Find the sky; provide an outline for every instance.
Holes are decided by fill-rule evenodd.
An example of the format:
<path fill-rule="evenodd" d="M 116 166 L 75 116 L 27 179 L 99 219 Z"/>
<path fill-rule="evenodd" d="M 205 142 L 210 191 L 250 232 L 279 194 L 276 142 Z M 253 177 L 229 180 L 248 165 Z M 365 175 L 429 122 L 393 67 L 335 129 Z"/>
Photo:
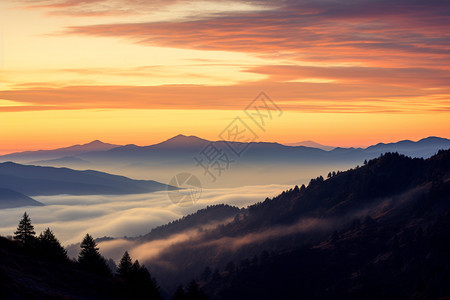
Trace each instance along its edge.
<path fill-rule="evenodd" d="M 262 129 L 255 126 L 259 140 L 291 143 L 308 140 L 335 146 L 366 146 L 380 142 L 391 142 L 406 139 L 416 140 L 429 136 L 450 137 L 450 51 L 450 5 L 448 1 L 386 0 L 338 1 L 314 0 L 205 1 L 197 0 L 1 0 L 0 8 L 0 153 L 61 147 L 99 139 L 109 143 L 148 145 L 162 141 L 178 134 L 195 135 L 214 141 L 237 116 L 251 124 L 252 120 L 243 111 L 263 90 L 283 113 Z"/>

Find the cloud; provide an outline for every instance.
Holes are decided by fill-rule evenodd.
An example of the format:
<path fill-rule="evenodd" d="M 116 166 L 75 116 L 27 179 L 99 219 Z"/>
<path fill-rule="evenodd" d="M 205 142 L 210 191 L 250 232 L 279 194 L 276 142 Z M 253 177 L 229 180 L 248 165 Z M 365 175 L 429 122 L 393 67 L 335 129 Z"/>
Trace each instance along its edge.
<path fill-rule="evenodd" d="M 449 110 L 448 96 L 450 87 L 445 86 L 446 74 L 442 71 L 415 69 L 348 68 L 330 68 L 328 73 L 326 68 L 275 66 L 252 68 L 252 72 L 267 74 L 282 82 L 269 81 L 241 84 L 229 86 L 179 85 L 147 86 L 73 86 L 57 88 L 34 88 L 5 91 L 0 91 L 0 99 L 13 101 L 19 105 L 12 106 L 0 106 L 0 111 L 72 110 L 77 109 L 209 109 L 241 110 L 244 104 L 255 97 L 256 91 L 264 90 L 284 110 L 311 112 L 368 112 L 419 113 Z M 329 82 L 301 82 L 301 78 L 311 78 L 311 76 L 336 80 Z M 420 77 L 421 72 L 430 78 Z"/>
<path fill-rule="evenodd" d="M 217 14 L 205 19 L 176 22 L 169 21 L 107 24 L 69 27 L 65 33 L 70 34 L 125 38 L 140 44 L 192 49 L 248 52 L 267 56 L 293 58 L 297 60 L 339 62 L 361 62 L 371 64 L 382 62 L 403 66 L 405 62 L 437 65 L 439 59 L 448 58 L 449 23 L 447 16 L 450 8 L 441 1 L 435 1 L 425 4 L 415 1 L 408 2 L 404 1 L 362 1 L 343 4 L 338 2 L 322 1 L 286 1 L 273 10 L 230 14 Z M 275 6 L 277 2 L 269 2 L 265 4 Z"/>
<path fill-rule="evenodd" d="M 230 1 L 218 0 L 214 1 L 198 0 L 154 0 L 150 1 L 138 0 L 40 0 L 34 1 L 22 0 L 21 3 L 25 9 L 38 9 L 46 11 L 50 15 L 60 15 L 72 17 L 82 17 L 86 18 L 93 17 L 125 17 L 142 18 L 151 20 L 166 19 L 177 20 L 189 18 L 204 18 L 219 13 L 268 10 L 268 6 L 258 1 Z"/>
<path fill-rule="evenodd" d="M 168 17 L 149 20 L 137 19 L 131 23 L 129 17 L 113 23 L 97 24 L 98 20 L 86 26 L 67 26 L 61 35 L 73 35 L 120 38 L 141 45 L 201 50 L 241 52 L 264 59 L 253 64 L 236 66 L 232 73 L 186 65 L 182 72 L 179 66 L 149 66 L 124 69 L 104 68 L 64 69 L 55 71 L 79 78 L 102 78 L 109 82 L 122 78 L 131 78 L 136 82 L 146 82 L 145 78 L 176 78 L 177 82 L 197 84 L 167 84 L 156 86 L 99 85 L 95 83 L 75 84 L 54 88 L 46 88 L 29 82 L 12 90 L 0 92 L 0 98 L 29 104 L 20 106 L 0 107 L 0 111 L 124 108 L 153 109 L 242 109 L 241 103 L 253 98 L 256 91 L 264 90 L 281 102 L 282 109 L 315 112 L 386 112 L 397 113 L 440 112 L 449 110 L 449 60 L 450 22 L 448 16 L 450 9 L 446 1 L 390 1 L 380 0 L 343 2 L 329 1 L 239 1 L 240 9 L 232 10 L 224 8 L 234 6 L 224 1 L 215 1 L 211 6 L 201 1 L 162 1 L 120 0 L 111 1 L 97 0 L 51 0 L 34 2 L 32 6 L 51 11 L 62 9 L 67 15 L 77 11 L 120 11 L 124 8 L 144 14 L 149 11 L 162 10 L 174 15 L 187 6 L 194 7 L 202 17 L 175 19 Z M 224 61 L 197 61 L 203 66 L 224 65 Z M 214 85 L 202 85 L 202 76 L 213 79 Z"/>
<path fill-rule="evenodd" d="M 186 207 L 180 207 L 174 204 L 168 197 L 166 192 L 158 192 L 147 194 L 112 196 L 93 195 L 87 196 L 75 196 L 63 195 L 34 197 L 39 201 L 43 202 L 47 206 L 37 207 L 26 207 L 0 210 L 0 234 L 5 236 L 13 234 L 24 211 L 28 212 L 38 233 L 49 227 L 54 231 L 56 235 L 64 245 L 80 242 L 87 232 L 95 237 L 112 236 L 112 237 L 137 236 L 150 232 L 152 228 L 162 225 L 203 208 L 209 205 L 225 203 L 242 207 L 264 200 L 268 196 L 274 196 L 287 187 L 278 185 L 246 187 L 215 189 L 204 189 L 200 200 L 192 206 Z M 252 193 L 245 192 L 251 188 Z"/>

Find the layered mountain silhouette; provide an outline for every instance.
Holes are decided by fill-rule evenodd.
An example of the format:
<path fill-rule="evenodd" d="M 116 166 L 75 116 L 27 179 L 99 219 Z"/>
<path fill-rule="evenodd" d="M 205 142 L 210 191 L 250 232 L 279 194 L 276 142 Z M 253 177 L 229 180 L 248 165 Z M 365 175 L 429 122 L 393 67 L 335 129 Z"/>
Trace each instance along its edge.
<path fill-rule="evenodd" d="M 327 151 L 315 147 L 299 146 L 288 146 L 277 143 L 260 142 L 246 143 L 218 141 L 213 142 L 194 136 L 178 135 L 163 142 L 148 146 L 127 145 L 114 147 L 113 145 L 96 142 L 76 147 L 77 152 L 73 154 L 68 154 L 68 150 L 73 151 L 72 147 L 47 151 L 29 152 L 0 156 L 0 161 L 11 160 L 18 162 L 38 165 L 59 167 L 64 166 L 79 170 L 92 169 L 110 173 L 119 174 L 130 177 L 168 182 L 175 175 L 182 172 L 189 172 L 202 179 L 202 183 L 207 187 L 214 182 L 222 186 L 240 186 L 244 181 L 246 185 L 264 184 L 293 184 L 307 181 L 312 176 L 325 172 L 330 168 L 339 169 L 347 169 L 387 152 L 396 152 L 413 157 L 421 157 L 426 158 L 435 154 L 440 149 L 450 149 L 450 140 L 436 137 L 429 137 L 416 142 L 410 141 L 403 141 L 387 144 L 382 143 L 365 148 L 337 148 Z M 219 151 L 223 162 L 219 171 L 215 170 L 214 178 L 203 169 L 195 158 L 202 159 L 202 152 L 212 145 Z M 317 147 L 322 146 L 313 144 Z"/>
<path fill-rule="evenodd" d="M 9 189 L 29 196 L 67 194 L 78 195 L 101 194 L 131 194 L 152 192 L 167 189 L 167 185 L 151 180 L 134 180 L 123 176 L 113 175 L 101 172 L 88 170 L 86 171 L 78 171 L 66 168 L 60 168 L 24 165 L 10 162 L 0 163 L 0 188 L 5 189 Z"/>
<path fill-rule="evenodd" d="M 195 136 L 178 135 L 163 142 L 148 146 L 138 146 L 133 144 L 122 146 L 104 143 L 97 140 L 87 144 L 52 150 L 29 151 L 0 156 L 0 161 L 20 161 L 48 163 L 55 163 L 65 162 L 74 163 L 78 162 L 85 163 L 90 162 L 95 163 L 96 159 L 101 160 L 116 159 L 131 162 L 143 159 L 169 158 L 174 161 L 181 160 L 199 153 L 205 146 L 212 142 Z M 253 142 L 247 147 L 246 143 L 217 141 L 214 142 L 217 146 L 226 150 L 230 146 L 237 149 L 244 147 L 249 148 L 241 159 L 252 161 L 262 157 L 278 162 L 289 159 L 294 159 L 298 161 L 307 161 L 311 159 L 325 160 L 346 159 L 358 159 L 375 157 L 386 152 L 396 152 L 413 157 L 429 157 L 434 154 L 440 149 L 450 148 L 450 139 L 436 137 L 428 137 L 415 142 L 408 140 L 385 144 L 381 143 L 365 148 L 345 148 L 325 146 L 311 141 L 307 141 L 286 145 L 264 142 Z"/>
<path fill-rule="evenodd" d="M 0 188 L 0 209 L 8 208 L 12 208 L 26 206 L 42 206 L 43 204 L 27 196 L 12 190 L 3 188 Z"/>
<path fill-rule="evenodd" d="M 119 145 L 104 143 L 98 140 L 96 140 L 89 143 L 81 145 L 75 145 L 68 147 L 51 150 L 28 151 L 15 153 L 4 155 L 0 157 L 0 161 L 30 162 L 35 161 L 47 160 L 60 159 L 64 157 L 75 156 L 86 153 L 96 151 L 106 151 L 119 146 Z"/>
<path fill-rule="evenodd" d="M 283 145 L 290 146 L 303 146 L 308 147 L 321 149 L 327 151 L 333 150 L 333 149 L 337 147 L 323 145 L 319 143 L 313 141 L 309 141 L 303 141 L 295 143 L 286 143 Z"/>
<path fill-rule="evenodd" d="M 213 299 L 294 299 L 299 295 L 309 298 L 375 299 L 384 298 L 437 298 L 450 295 L 449 257 L 450 207 L 450 150 L 445 150 L 428 159 L 411 158 L 395 153 L 387 153 L 361 167 L 338 173 L 327 179 L 320 177 L 311 180 L 308 186 L 296 187 L 242 210 L 227 208 L 207 209 L 191 216 L 161 227 L 137 240 L 138 244 L 175 237 L 192 228 L 190 220 L 206 220 L 210 223 L 225 217 L 229 220 L 212 229 L 205 228 L 207 223 L 195 223 L 199 233 L 164 250 L 156 257 L 147 261 L 159 281 L 168 291 L 181 282 L 186 283 L 195 277 Z M 223 210 L 224 216 L 216 215 Z"/>
<path fill-rule="evenodd" d="M 141 246 L 153 241 L 157 254 L 144 261 L 161 286 L 164 295 L 173 295 L 179 283 L 186 285 L 194 279 L 210 299 L 332 299 L 446 299 L 450 294 L 450 241 L 450 150 L 442 150 L 428 159 L 406 157 L 397 153 L 387 153 L 359 167 L 342 172 L 332 173 L 327 180 L 320 176 L 311 180 L 307 186 L 296 186 L 277 195 L 243 209 L 225 205 L 212 206 L 153 230 L 146 235 L 130 240 L 130 245 Z M 18 244 L 0 237 L 0 291 L 9 297 L 26 298 L 31 296 L 65 298 L 117 298 L 113 281 L 86 273 L 72 264 L 58 265 L 22 250 Z M 8 163 L 3 168 L 17 168 L 16 164 Z M 54 168 L 43 168 L 51 175 Z M 27 173 L 21 170 L 21 174 L 33 174 L 32 169 Z M 188 238 L 179 239 L 188 233 Z M 167 248 L 161 245 L 166 240 Z"/>

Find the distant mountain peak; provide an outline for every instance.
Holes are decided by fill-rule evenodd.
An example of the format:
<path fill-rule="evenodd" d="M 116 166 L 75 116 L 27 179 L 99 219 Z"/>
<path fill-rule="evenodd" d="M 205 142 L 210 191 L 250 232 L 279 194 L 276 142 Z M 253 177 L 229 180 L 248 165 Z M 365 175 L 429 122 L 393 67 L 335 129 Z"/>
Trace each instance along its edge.
<path fill-rule="evenodd" d="M 105 143 L 97 139 L 95 140 L 94 140 L 84 145 L 91 145 L 104 144 L 108 144 L 106 143 Z"/>
<path fill-rule="evenodd" d="M 300 146 L 308 147 L 321 149 L 327 151 L 333 150 L 336 147 L 324 145 L 310 140 L 305 140 L 307 141 L 303 141 L 295 143 L 285 143 L 284 145 L 293 147 Z"/>
<path fill-rule="evenodd" d="M 203 144 L 208 142 L 209 141 L 192 135 L 188 136 L 181 134 L 179 134 L 165 141 L 158 144 L 156 145 L 162 146 L 160 145 L 169 146 L 185 146 Z"/>

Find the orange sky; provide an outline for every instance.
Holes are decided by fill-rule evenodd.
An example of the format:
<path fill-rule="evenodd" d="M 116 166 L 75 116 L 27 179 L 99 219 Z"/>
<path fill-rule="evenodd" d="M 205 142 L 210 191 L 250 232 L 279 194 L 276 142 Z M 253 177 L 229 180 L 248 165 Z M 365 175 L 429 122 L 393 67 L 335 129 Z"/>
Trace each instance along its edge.
<path fill-rule="evenodd" d="M 261 91 L 265 91 L 285 113 L 279 118 L 272 120 L 263 131 L 258 132 L 259 140 L 285 142 L 309 140 L 336 146 L 360 146 L 406 139 L 416 140 L 431 135 L 450 138 L 450 84 L 449 61 L 450 35 L 449 4 L 445 1 L 401 1 L 365 0 L 356 2 L 312 0 L 306 1 L 226 1 L 172 0 L 166 1 L 114 0 L 2 0 L 0 6 L 0 152 L 6 152 L 57 147 L 86 142 L 95 139 L 121 144 L 133 143 L 143 145 L 155 143 L 180 133 L 216 140 L 220 132 L 237 116 L 245 116 L 243 110 Z"/>

